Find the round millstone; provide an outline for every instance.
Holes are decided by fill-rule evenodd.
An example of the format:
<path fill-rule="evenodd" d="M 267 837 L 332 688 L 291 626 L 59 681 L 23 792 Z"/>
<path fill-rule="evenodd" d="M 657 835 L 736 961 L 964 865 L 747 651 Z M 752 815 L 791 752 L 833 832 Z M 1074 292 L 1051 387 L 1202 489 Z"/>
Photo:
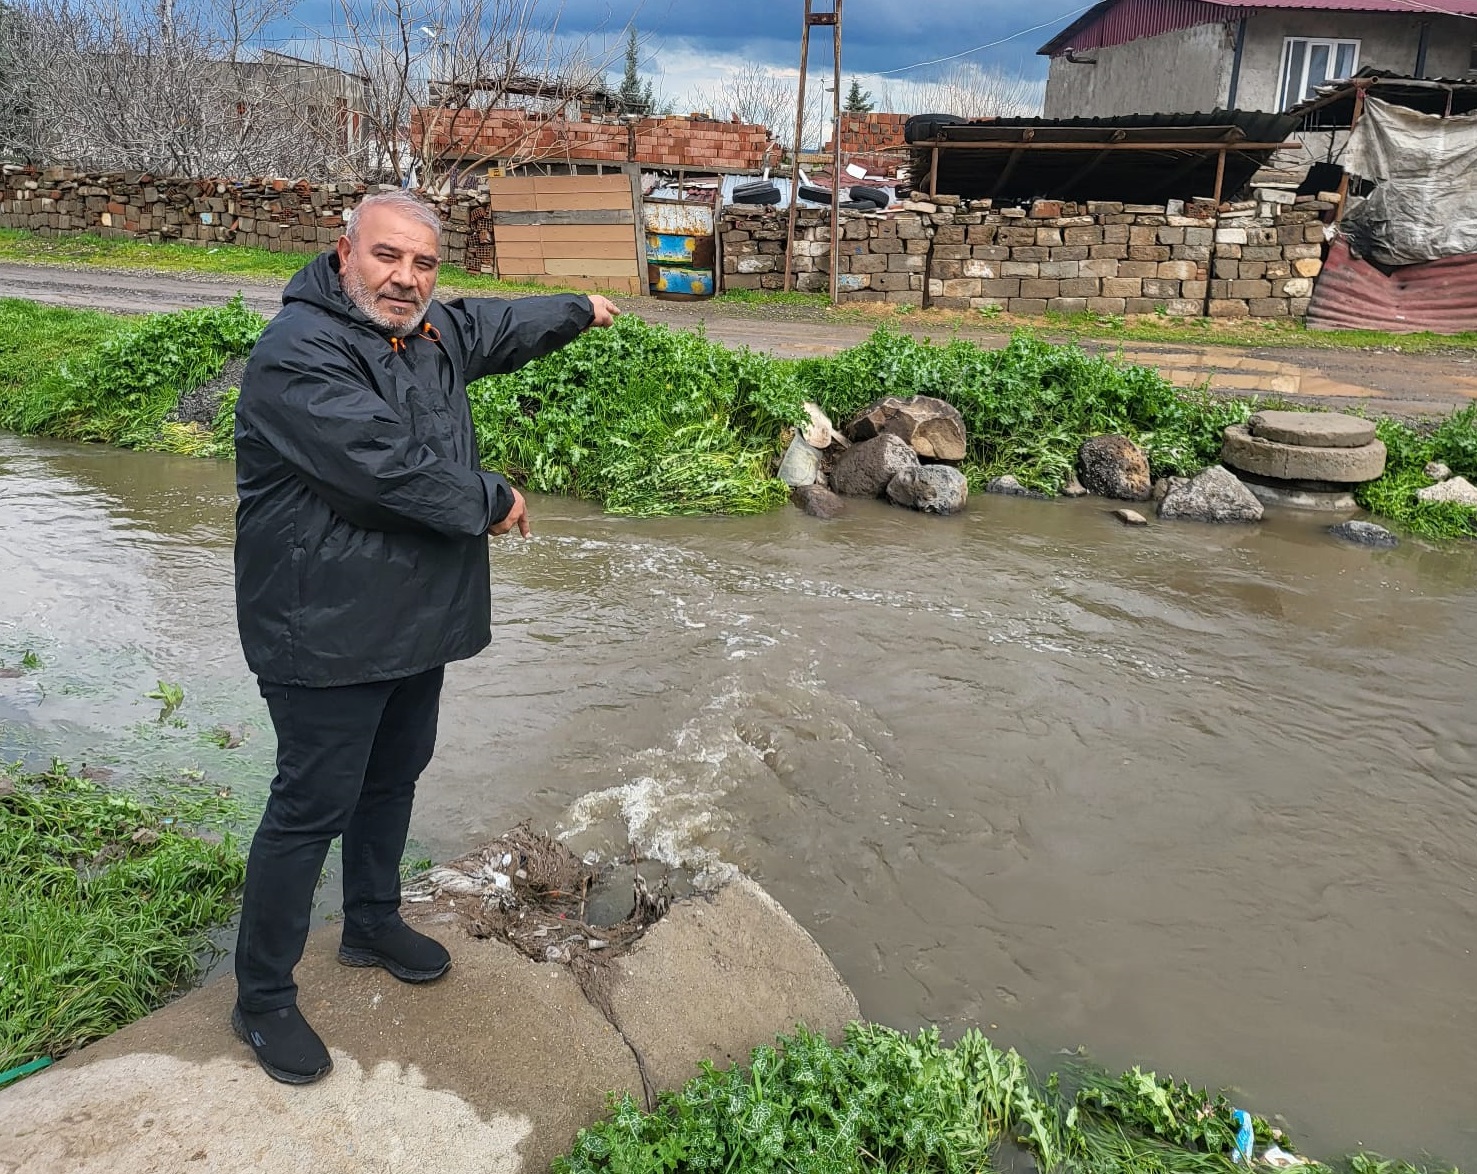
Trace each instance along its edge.
<path fill-rule="evenodd" d="M 1384 444 L 1376 439 L 1361 447 L 1316 447 L 1276 442 L 1252 435 L 1246 426 L 1232 425 L 1225 430 L 1221 459 L 1223 463 L 1243 472 L 1283 481 L 1321 481 L 1341 484 L 1355 484 L 1377 479 L 1383 473 L 1387 456 Z"/>
<path fill-rule="evenodd" d="M 1273 411 L 1255 413 L 1249 420 L 1249 431 L 1254 436 L 1276 443 L 1298 447 L 1359 448 L 1369 445 L 1377 438 L 1374 421 L 1336 413 Z"/>

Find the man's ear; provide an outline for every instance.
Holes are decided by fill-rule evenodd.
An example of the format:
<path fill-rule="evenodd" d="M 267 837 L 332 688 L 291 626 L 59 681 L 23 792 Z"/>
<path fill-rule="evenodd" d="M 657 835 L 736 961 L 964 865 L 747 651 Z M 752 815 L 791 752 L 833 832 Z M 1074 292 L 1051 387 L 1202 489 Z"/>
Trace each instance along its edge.
<path fill-rule="evenodd" d="M 337 246 L 337 253 L 341 269 L 347 261 L 352 250 L 352 245 L 348 235 L 343 235 L 338 239 Z"/>

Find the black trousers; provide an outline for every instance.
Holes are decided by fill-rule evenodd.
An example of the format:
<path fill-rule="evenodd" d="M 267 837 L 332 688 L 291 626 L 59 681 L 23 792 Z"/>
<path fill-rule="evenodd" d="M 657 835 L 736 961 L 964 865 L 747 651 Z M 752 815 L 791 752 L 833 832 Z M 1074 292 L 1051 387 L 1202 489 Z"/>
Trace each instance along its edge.
<path fill-rule="evenodd" d="M 260 682 L 278 740 L 277 769 L 265 811 L 249 853 L 242 914 L 235 959 L 240 1006 L 256 1014 L 293 1005 L 298 995 L 292 972 L 301 958 L 309 928 L 314 894 L 332 839 L 342 835 L 344 933 L 359 939 L 372 938 L 399 924 L 400 870 L 417 780 L 433 755 L 444 670 L 440 667 L 414 676 L 382 682 L 331 688 L 306 688 Z"/>

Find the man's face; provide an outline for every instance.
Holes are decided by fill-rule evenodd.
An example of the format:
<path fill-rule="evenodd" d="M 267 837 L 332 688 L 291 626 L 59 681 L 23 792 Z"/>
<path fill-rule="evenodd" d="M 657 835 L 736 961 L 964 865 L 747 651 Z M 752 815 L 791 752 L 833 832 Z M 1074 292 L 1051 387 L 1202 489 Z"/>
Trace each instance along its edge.
<path fill-rule="evenodd" d="M 368 318 L 395 337 L 405 337 L 417 328 L 426 313 L 436 285 L 439 265 L 437 242 L 432 228 L 390 207 L 370 207 L 359 214 L 356 241 L 345 236 L 338 241 L 341 283 L 345 293 Z"/>

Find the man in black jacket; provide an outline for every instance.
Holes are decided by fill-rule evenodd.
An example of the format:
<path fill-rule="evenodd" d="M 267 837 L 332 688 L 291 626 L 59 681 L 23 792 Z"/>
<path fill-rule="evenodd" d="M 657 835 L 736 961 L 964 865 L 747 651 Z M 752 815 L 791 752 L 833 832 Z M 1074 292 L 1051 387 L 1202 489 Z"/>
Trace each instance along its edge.
<path fill-rule="evenodd" d="M 258 678 L 278 739 L 277 774 L 250 854 L 236 957 L 239 992 L 232 1025 L 271 1077 L 291 1084 L 316 1081 L 332 1068 L 326 1047 L 298 1010 L 293 971 L 303 952 L 315 889 L 331 840 L 342 835 L 344 921 L 339 959 L 351 966 L 380 966 L 407 983 L 438 979 L 451 964 L 446 949 L 401 921 L 399 873 L 416 781 L 433 754 L 444 664 L 476 655 L 490 643 L 489 535 L 529 531 L 524 499 L 500 475 L 481 471 L 466 385 L 486 375 L 509 372 L 568 343 L 590 326 L 608 326 L 618 311 L 605 297 L 569 296 L 435 302 L 441 225 L 435 211 L 407 192 L 390 191 L 363 200 L 335 251 L 320 255 L 287 285 L 283 308 L 251 353 L 235 414 L 238 493 L 236 575 L 238 621 L 247 663 Z"/>

